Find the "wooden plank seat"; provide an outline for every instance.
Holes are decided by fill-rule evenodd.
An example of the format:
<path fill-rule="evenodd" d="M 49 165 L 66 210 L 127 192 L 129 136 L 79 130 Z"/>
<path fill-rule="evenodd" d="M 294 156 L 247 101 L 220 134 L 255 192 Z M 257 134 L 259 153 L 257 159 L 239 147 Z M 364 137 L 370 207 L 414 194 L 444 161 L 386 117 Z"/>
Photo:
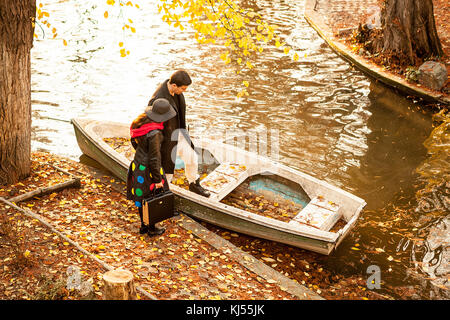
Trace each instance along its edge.
<path fill-rule="evenodd" d="M 206 177 L 201 181 L 201 186 L 211 192 L 210 198 L 211 200 L 220 201 L 228 194 L 232 191 L 239 185 L 249 176 L 246 166 L 230 163 L 222 163 L 213 171 Z"/>
<path fill-rule="evenodd" d="M 340 210 L 340 206 L 337 204 L 327 200 L 322 196 L 317 196 L 310 201 L 289 223 L 295 225 L 301 224 L 305 224 L 325 231 L 329 231 L 340 218 L 341 218 L 342 214 Z"/>

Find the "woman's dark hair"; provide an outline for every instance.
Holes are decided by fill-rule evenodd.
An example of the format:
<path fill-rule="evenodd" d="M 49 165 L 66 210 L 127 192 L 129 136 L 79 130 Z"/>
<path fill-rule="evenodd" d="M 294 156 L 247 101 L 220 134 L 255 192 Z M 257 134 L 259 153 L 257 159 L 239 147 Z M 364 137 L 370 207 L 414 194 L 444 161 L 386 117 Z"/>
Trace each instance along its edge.
<path fill-rule="evenodd" d="M 134 120 L 131 125 L 131 128 L 134 129 L 138 128 L 147 123 L 149 123 L 154 122 L 154 121 L 147 117 L 146 113 L 142 113 L 135 119 Z"/>
<path fill-rule="evenodd" d="M 189 86 L 192 82 L 192 81 L 189 75 L 186 71 L 182 70 L 178 70 L 172 74 L 169 80 L 169 84 L 176 84 L 178 87 L 183 86 Z"/>

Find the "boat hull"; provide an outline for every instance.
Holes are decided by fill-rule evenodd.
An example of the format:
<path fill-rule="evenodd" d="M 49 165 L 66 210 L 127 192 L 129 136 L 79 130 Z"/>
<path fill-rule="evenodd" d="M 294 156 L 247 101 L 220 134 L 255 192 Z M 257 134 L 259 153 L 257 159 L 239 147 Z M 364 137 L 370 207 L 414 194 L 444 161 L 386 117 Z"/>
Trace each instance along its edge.
<path fill-rule="evenodd" d="M 80 126 L 76 122 L 72 121 L 74 128 L 76 138 L 79 146 L 82 152 L 86 155 L 95 160 L 105 168 L 117 177 L 126 183 L 127 177 L 127 172 L 128 168 L 125 166 L 115 158 L 105 152 L 101 146 L 90 138 L 85 130 Z"/>
<path fill-rule="evenodd" d="M 181 197 L 177 197 L 176 202 L 176 208 L 180 211 L 192 217 L 217 226 L 251 236 L 274 241 L 290 245 L 322 254 L 328 255 L 333 251 L 335 244 L 331 242 L 316 239 L 300 235 L 269 227 L 238 217 L 216 210 Z"/>

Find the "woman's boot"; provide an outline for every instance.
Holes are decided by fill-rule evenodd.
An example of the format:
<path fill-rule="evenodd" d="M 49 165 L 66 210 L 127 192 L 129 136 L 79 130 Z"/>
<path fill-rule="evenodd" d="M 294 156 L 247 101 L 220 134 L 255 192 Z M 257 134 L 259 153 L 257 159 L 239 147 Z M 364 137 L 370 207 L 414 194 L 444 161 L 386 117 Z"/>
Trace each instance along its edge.
<path fill-rule="evenodd" d="M 150 236 L 154 236 L 163 234 L 165 232 L 165 228 L 160 228 L 155 225 L 151 226 L 150 227 L 149 225 L 147 234 Z"/>

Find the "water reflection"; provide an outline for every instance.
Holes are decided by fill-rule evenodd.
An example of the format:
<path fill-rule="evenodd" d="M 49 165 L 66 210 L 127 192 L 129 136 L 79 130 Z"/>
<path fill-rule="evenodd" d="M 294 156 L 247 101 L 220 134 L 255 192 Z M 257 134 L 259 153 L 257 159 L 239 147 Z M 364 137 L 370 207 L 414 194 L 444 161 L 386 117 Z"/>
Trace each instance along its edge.
<path fill-rule="evenodd" d="M 233 67 L 223 65 L 218 57 L 223 48 L 218 45 L 203 46 L 193 42 L 193 32 L 176 32 L 161 21 L 155 3 L 142 3 L 140 12 L 128 11 L 122 15 L 133 19 L 137 34 L 128 37 L 121 30 L 121 20 L 111 12 L 108 21 L 102 17 L 107 5 L 93 0 L 80 2 L 51 0 L 47 6 L 60 35 L 70 41 L 66 48 L 60 39 L 36 40 L 32 51 L 33 149 L 45 150 L 77 159 L 81 156 L 71 125 L 65 121 L 74 117 L 85 117 L 130 123 L 133 118 L 142 111 L 154 89 L 176 68 L 184 68 L 190 72 L 193 82 L 185 95 L 188 109 L 187 118 L 192 136 L 210 135 L 215 130 L 237 130 L 263 132 L 278 131 L 280 161 L 356 194 L 366 200 L 368 204 L 355 230 L 332 256 L 319 258 L 332 270 L 349 274 L 364 274 L 368 263 L 380 266 L 386 283 L 404 285 L 405 271 L 411 263 L 411 253 L 418 250 L 413 260 L 433 263 L 437 248 L 424 245 L 420 251 L 414 232 L 428 231 L 435 219 L 416 225 L 429 202 L 419 205 L 424 198 L 419 190 L 425 190 L 423 179 L 431 177 L 441 179 L 448 168 L 448 157 L 433 158 L 433 146 L 441 145 L 438 140 L 423 144 L 430 134 L 432 125 L 431 112 L 422 112 L 423 106 L 415 104 L 382 85 L 371 80 L 338 57 L 306 22 L 302 14 L 304 2 L 291 1 L 241 1 L 245 5 L 266 16 L 278 25 L 284 41 L 298 52 L 301 59 L 296 63 L 274 48 L 267 48 L 255 63 L 256 69 L 242 74 L 242 78 L 237 77 Z M 240 89 L 242 79 L 249 80 L 250 97 L 238 101 L 234 96 Z M 448 185 L 436 185 L 437 195 L 448 203 Z M 120 57 L 118 44 L 122 40 L 132 53 L 125 59 Z M 447 250 L 440 250 L 438 261 L 448 261 Z M 361 243 L 360 251 L 349 250 L 356 243 Z M 384 248 L 384 253 L 378 255 L 374 248 Z M 427 174 L 416 173 L 419 166 Z M 433 269 L 440 277 L 444 271 Z"/>
<path fill-rule="evenodd" d="M 450 297 L 450 285 L 448 276 L 450 272 L 450 178 L 450 115 L 442 110 L 432 118 L 437 122 L 436 127 L 425 141 L 424 145 L 428 152 L 428 157 L 417 169 L 421 183 L 416 193 L 417 205 L 414 211 L 421 218 L 415 223 L 419 228 L 419 233 L 426 239 L 415 244 L 411 252 L 411 259 L 416 270 L 425 273 L 430 281 L 430 291 L 438 297 Z"/>
<path fill-rule="evenodd" d="M 372 132 L 367 136 L 369 148 L 362 161 L 360 173 L 357 178 L 361 179 L 359 185 L 360 189 L 365 189 L 362 195 L 368 203 L 368 209 L 375 209 L 382 208 L 393 202 L 398 191 L 410 189 L 414 184 L 416 178 L 414 174 L 417 167 L 426 157 L 426 149 L 422 143 L 428 136 L 430 132 L 431 121 L 430 116 L 421 112 L 419 108 L 412 103 L 381 84 L 372 82 L 370 86 L 371 116 L 366 123 Z"/>

